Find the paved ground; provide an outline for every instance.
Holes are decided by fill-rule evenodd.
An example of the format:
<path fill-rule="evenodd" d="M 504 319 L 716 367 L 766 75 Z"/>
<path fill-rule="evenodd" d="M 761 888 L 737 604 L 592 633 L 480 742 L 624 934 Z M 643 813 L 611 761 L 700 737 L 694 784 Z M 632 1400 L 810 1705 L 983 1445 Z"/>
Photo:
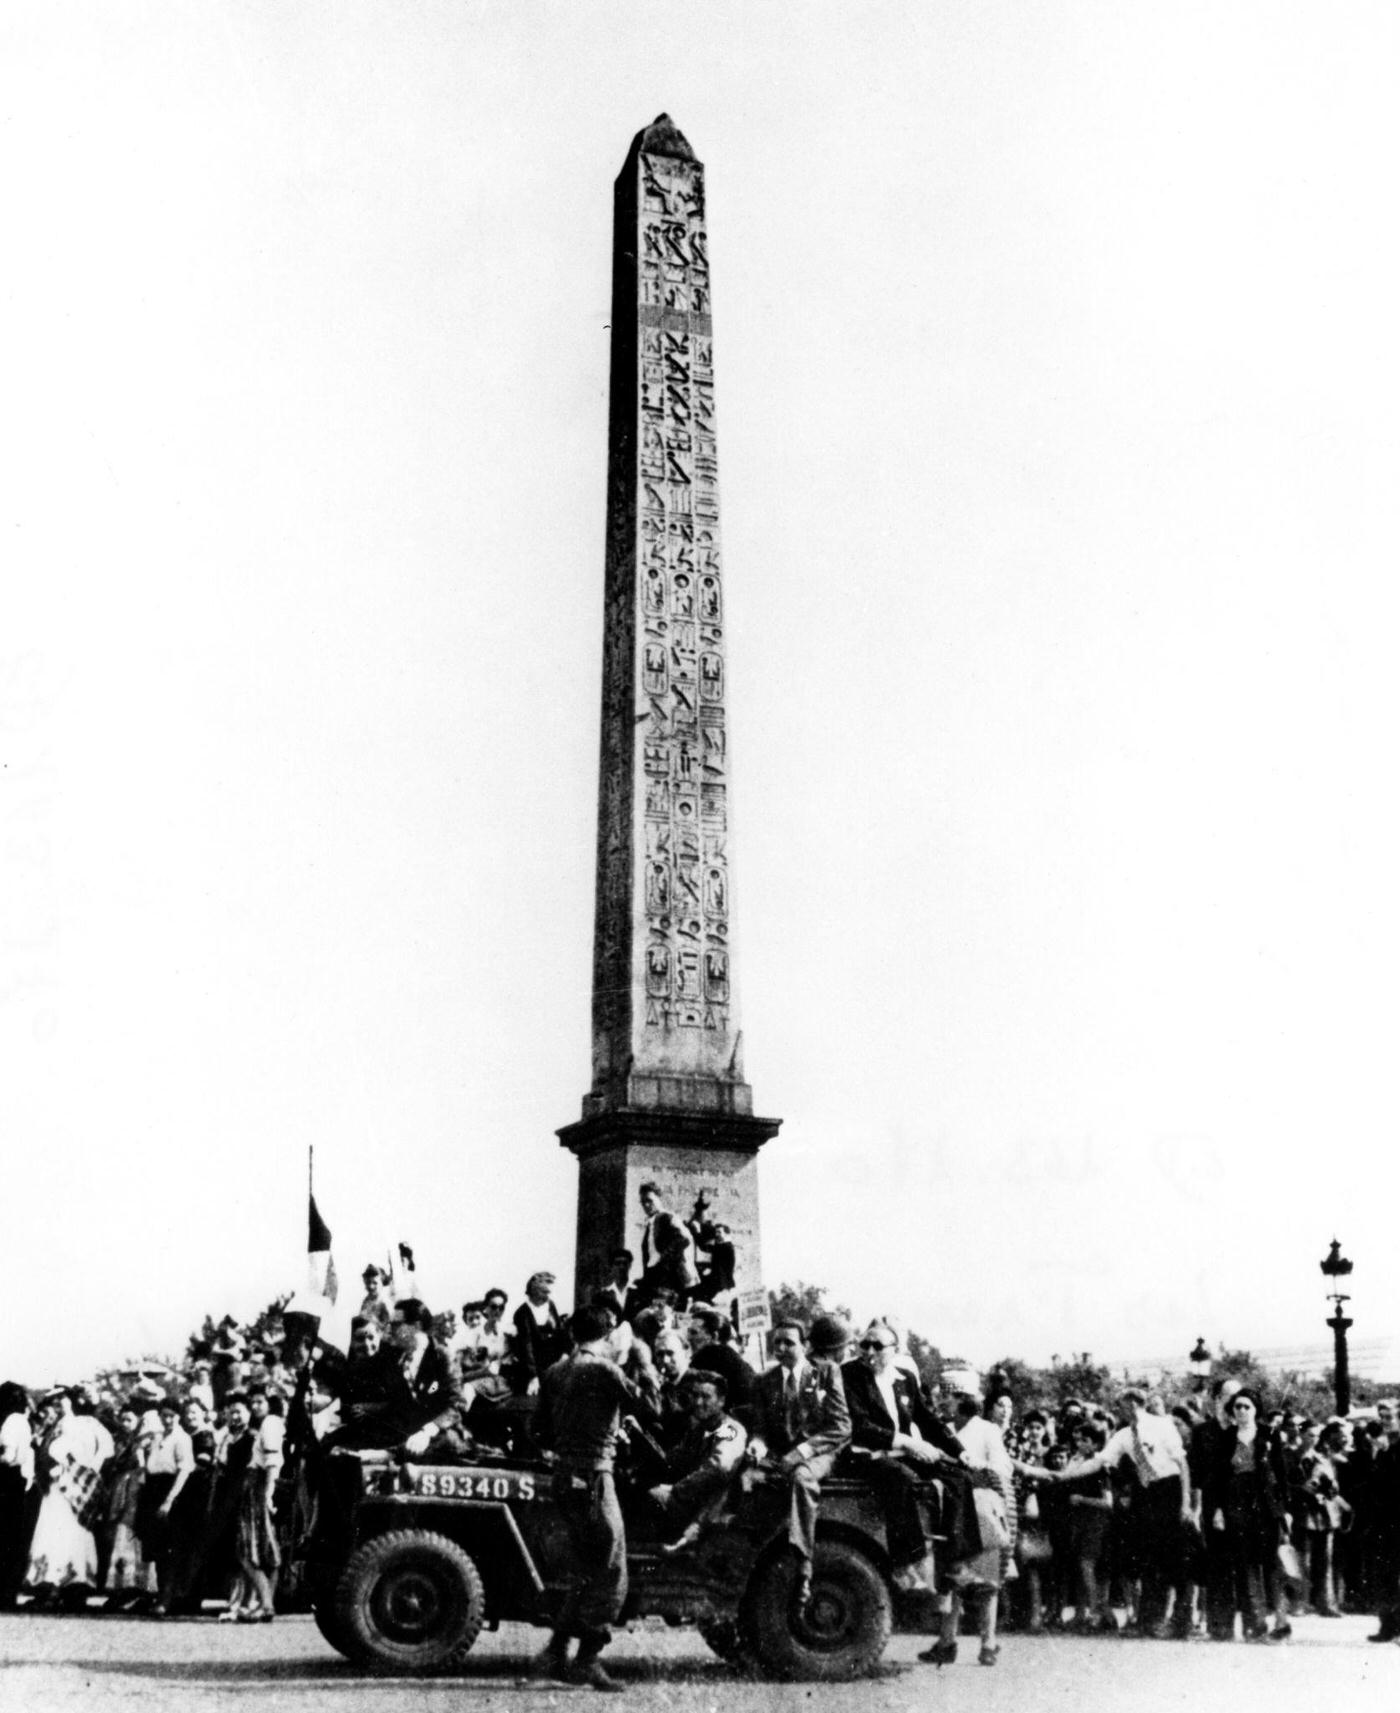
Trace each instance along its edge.
<path fill-rule="evenodd" d="M 959 1665 L 939 1671 L 914 1663 L 917 1639 L 897 1636 L 889 1647 L 887 1670 L 872 1680 L 834 1686 L 764 1684 L 736 1676 L 714 1659 L 694 1632 L 645 1628 L 617 1639 L 610 1661 L 629 1693 L 605 1701 L 590 1692 L 524 1682 L 520 1672 L 542 1639 L 542 1633 L 514 1625 L 482 1637 L 463 1677 L 441 1680 L 386 1679 L 363 1676 L 330 1650 L 308 1618 L 285 1618 L 266 1626 L 220 1626 L 211 1621 L 168 1623 L 112 1618 L 64 1618 L 20 1615 L 0 1618 L 0 1708 L 5 1713 L 35 1713 L 111 1707 L 147 1713 L 183 1713 L 244 1708 L 264 1713 L 441 1713 L 511 1706 L 525 1713 L 597 1703 L 672 1713 L 847 1713 L 998 1709 L 1027 1713 L 1111 1709 L 1113 1713 L 1256 1713 L 1346 1713 L 1400 1706 L 1400 1647 L 1367 1645 L 1370 1619 L 1295 1620 L 1295 1640 L 1278 1647 L 1092 1639 L 1007 1637 L 996 1669 L 977 1667 L 975 1643 L 964 1641 Z"/>

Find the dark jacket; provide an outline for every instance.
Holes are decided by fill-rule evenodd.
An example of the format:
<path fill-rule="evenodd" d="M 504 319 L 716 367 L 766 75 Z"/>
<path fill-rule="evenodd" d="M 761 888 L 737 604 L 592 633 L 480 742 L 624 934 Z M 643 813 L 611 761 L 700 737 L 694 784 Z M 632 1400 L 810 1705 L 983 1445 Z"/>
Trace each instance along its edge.
<path fill-rule="evenodd" d="M 418 1369 L 410 1382 L 395 1357 L 394 1382 L 389 1403 L 389 1415 L 397 1440 L 402 1441 L 431 1423 L 442 1433 L 460 1426 L 461 1387 L 453 1361 L 440 1345 L 430 1341 L 424 1349 Z"/>
<path fill-rule="evenodd" d="M 675 1214 L 660 1208 L 647 1223 L 642 1242 L 642 1289 L 653 1292 L 657 1287 L 670 1287 L 681 1293 L 689 1292 L 699 1280 L 694 1261 L 694 1241 L 689 1227 Z"/>
<path fill-rule="evenodd" d="M 1289 1511 L 1290 1490 L 1284 1448 L 1275 1435 L 1262 1425 L 1257 1430 L 1255 1442 L 1255 1464 L 1248 1490 L 1257 1509 L 1264 1515 L 1278 1521 Z M 1203 1473 L 1203 1514 L 1208 1527 L 1216 1510 L 1231 1512 L 1232 1461 L 1238 1440 L 1238 1429 L 1233 1425 L 1224 1429 L 1215 1445 L 1210 1461 Z"/>
<path fill-rule="evenodd" d="M 540 1379 L 569 1349 L 569 1338 L 553 1301 L 548 1304 L 549 1314 L 545 1324 L 538 1323 L 528 1302 L 521 1302 L 512 1318 L 514 1331 L 510 1347 L 509 1366 L 511 1383 L 517 1392 L 524 1393 L 532 1380 Z"/>
<path fill-rule="evenodd" d="M 853 1447 L 874 1451 L 892 1450 L 896 1426 L 891 1423 L 871 1368 L 860 1358 L 842 1364 L 841 1373 L 852 1424 L 851 1437 Z M 894 1382 L 899 1432 L 907 1434 L 916 1425 L 923 1438 L 955 1461 L 961 1461 L 963 1448 L 956 1436 L 930 1407 L 918 1382 L 906 1372 L 896 1371 Z"/>
<path fill-rule="evenodd" d="M 801 1446 L 808 1458 L 839 1452 L 850 1441 L 851 1419 L 843 1387 L 841 1370 L 832 1362 L 814 1357 L 805 1364 L 789 1421 L 784 1399 L 784 1369 L 777 1364 L 757 1377 L 753 1393 L 754 1434 L 763 1440 L 771 1456 L 780 1458 Z"/>

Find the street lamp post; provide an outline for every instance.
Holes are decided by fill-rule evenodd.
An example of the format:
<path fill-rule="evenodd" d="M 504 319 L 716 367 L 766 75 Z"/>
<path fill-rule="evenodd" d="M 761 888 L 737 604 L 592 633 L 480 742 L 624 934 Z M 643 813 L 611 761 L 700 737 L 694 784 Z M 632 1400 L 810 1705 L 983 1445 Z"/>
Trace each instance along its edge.
<path fill-rule="evenodd" d="M 1211 1370 L 1211 1356 L 1203 1338 L 1198 1337 L 1195 1346 L 1189 1353 L 1188 1361 L 1194 1385 L 1196 1392 L 1204 1392 Z"/>
<path fill-rule="evenodd" d="M 1343 1305 L 1350 1300 L 1349 1295 L 1340 1290 L 1340 1280 L 1352 1273 L 1353 1263 L 1342 1255 L 1339 1242 L 1334 1237 L 1327 1256 L 1320 1264 L 1320 1269 L 1331 1281 L 1331 1289 L 1326 1293 L 1334 1311 L 1326 1323 L 1332 1329 L 1334 1336 L 1334 1386 L 1337 1415 L 1345 1417 L 1349 1414 L 1351 1402 L 1347 1333 L 1354 1321 L 1343 1313 Z"/>

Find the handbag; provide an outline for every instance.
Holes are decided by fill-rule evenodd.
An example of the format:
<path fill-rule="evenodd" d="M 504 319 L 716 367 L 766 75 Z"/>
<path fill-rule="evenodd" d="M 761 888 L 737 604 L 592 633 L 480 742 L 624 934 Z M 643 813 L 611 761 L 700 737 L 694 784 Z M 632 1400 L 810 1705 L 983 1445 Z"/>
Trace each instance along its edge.
<path fill-rule="evenodd" d="M 1040 1564 L 1048 1562 L 1052 1557 L 1052 1545 L 1048 1534 L 1037 1526 L 1022 1527 L 1017 1539 L 1016 1548 L 1017 1559 L 1024 1564 Z"/>
<path fill-rule="evenodd" d="M 1282 1540 L 1277 1547 L 1277 1561 L 1280 1575 L 1291 1591 L 1303 1589 L 1305 1578 L 1298 1550 L 1291 1540 Z"/>
<path fill-rule="evenodd" d="M 979 1536 L 983 1550 L 1006 1550 L 1012 1544 L 1004 1500 L 999 1490 L 989 1487 L 978 1487 L 973 1490 L 973 1497 Z"/>

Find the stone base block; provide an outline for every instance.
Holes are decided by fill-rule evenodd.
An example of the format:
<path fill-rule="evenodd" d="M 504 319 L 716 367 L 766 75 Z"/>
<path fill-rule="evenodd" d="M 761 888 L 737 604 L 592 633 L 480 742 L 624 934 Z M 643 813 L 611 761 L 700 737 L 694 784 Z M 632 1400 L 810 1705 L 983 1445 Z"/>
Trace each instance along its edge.
<path fill-rule="evenodd" d="M 736 1285 L 739 1291 L 763 1285 L 759 1224 L 757 1157 L 759 1148 L 777 1133 L 781 1120 L 735 1115 L 622 1110 L 599 1115 L 559 1130 L 560 1142 L 578 1157 L 580 1166 L 574 1300 L 579 1305 L 606 1279 L 608 1253 L 625 1245 L 637 1258 L 633 1276 L 640 1271 L 642 1234 L 646 1221 L 639 1198 L 640 1184 L 655 1180 L 674 1214 L 688 1219 L 701 1189 L 711 1197 L 710 1217 L 730 1225 L 736 1249 Z"/>

